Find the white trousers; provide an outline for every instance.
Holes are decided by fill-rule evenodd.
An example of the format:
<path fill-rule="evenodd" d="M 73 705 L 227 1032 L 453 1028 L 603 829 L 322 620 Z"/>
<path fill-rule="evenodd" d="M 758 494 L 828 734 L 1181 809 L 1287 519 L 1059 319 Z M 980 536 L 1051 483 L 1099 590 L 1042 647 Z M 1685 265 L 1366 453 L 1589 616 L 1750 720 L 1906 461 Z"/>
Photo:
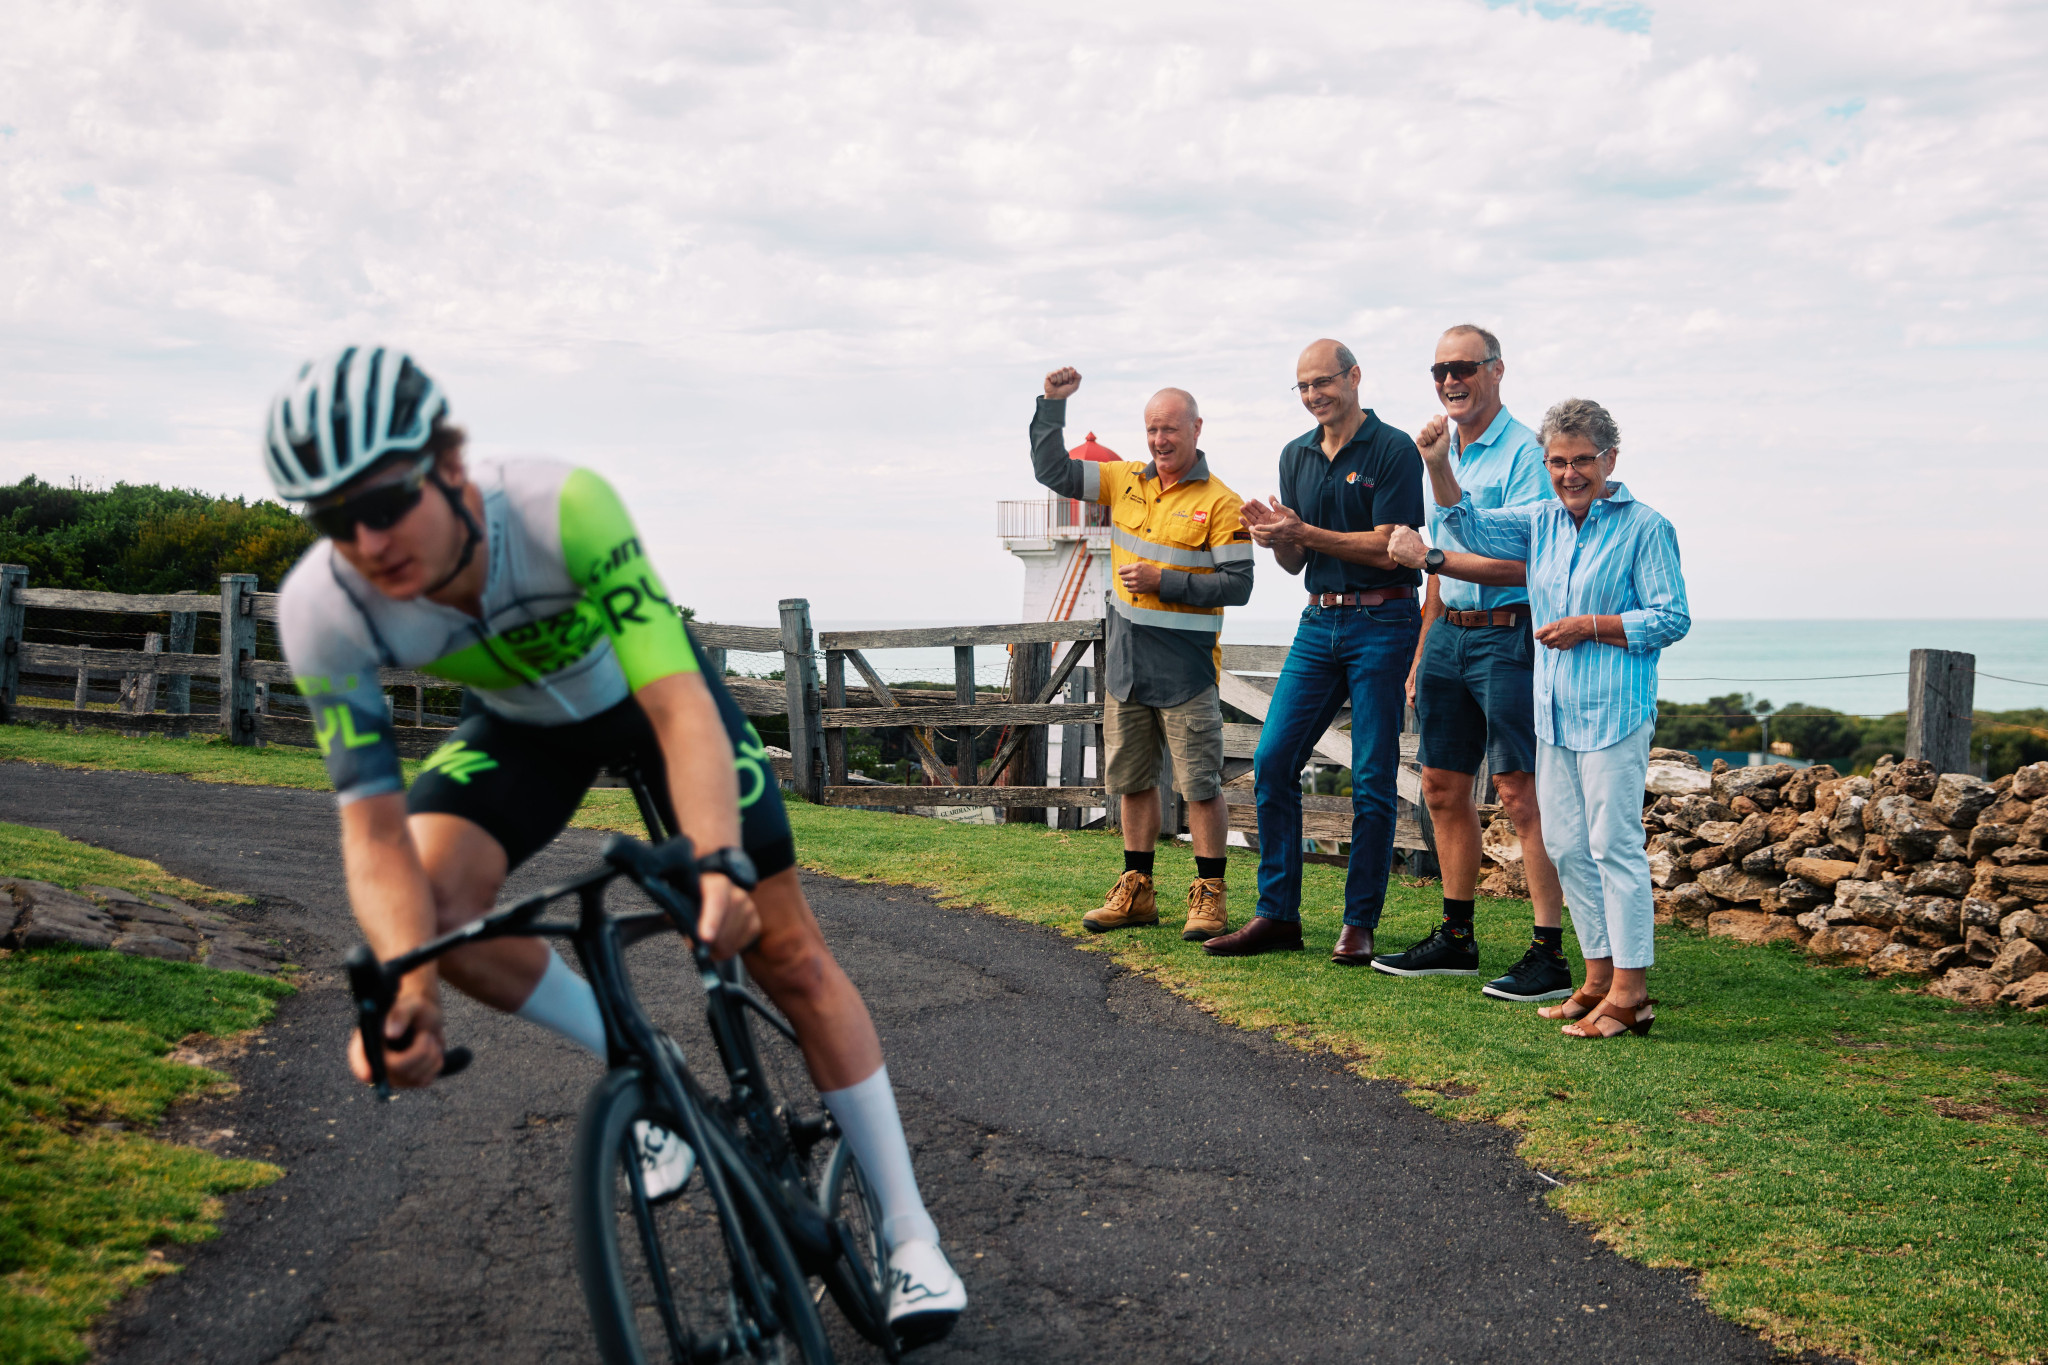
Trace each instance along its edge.
<path fill-rule="evenodd" d="M 1581 752 L 1538 741 L 1536 784 L 1545 846 L 1559 876 L 1584 959 L 1612 958 L 1617 969 L 1648 968 L 1654 961 L 1652 889 L 1642 819 L 1648 756 L 1656 723 L 1650 722 L 1607 748 Z"/>

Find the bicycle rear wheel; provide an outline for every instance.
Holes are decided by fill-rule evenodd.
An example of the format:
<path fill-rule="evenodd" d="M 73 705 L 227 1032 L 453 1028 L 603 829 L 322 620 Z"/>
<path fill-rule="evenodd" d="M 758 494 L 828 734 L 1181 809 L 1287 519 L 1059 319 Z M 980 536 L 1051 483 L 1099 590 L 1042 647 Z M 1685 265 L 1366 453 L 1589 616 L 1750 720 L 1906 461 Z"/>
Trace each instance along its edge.
<path fill-rule="evenodd" d="M 656 1205 L 645 1198 L 632 1137 L 633 1124 L 642 1119 L 680 1133 L 684 1127 L 635 1067 L 610 1072 L 591 1093 L 579 1127 L 572 1174 L 572 1199 L 578 1267 L 601 1359 L 614 1365 L 731 1360 L 828 1365 L 832 1358 L 805 1277 L 750 1174 L 733 1166 L 727 1152 L 697 1153 L 698 1168 L 678 1193 Z M 706 1160 L 718 1160 L 759 1268 L 779 1331 L 768 1333 L 760 1307 L 748 1301 L 702 1171 Z"/>

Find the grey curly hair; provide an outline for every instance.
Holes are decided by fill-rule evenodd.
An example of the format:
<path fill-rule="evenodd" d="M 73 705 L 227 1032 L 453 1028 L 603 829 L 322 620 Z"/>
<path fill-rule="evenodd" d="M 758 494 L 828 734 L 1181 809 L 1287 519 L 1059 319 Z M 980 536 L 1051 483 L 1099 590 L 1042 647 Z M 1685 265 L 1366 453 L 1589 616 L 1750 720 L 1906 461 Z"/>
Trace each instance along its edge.
<path fill-rule="evenodd" d="M 1539 442 L 1547 448 L 1555 438 L 1562 436 L 1578 437 L 1589 441 L 1598 450 L 1604 451 L 1619 444 L 1620 436 L 1618 426 L 1606 408 L 1590 399 L 1571 398 L 1557 403 L 1546 412 L 1539 433 Z"/>

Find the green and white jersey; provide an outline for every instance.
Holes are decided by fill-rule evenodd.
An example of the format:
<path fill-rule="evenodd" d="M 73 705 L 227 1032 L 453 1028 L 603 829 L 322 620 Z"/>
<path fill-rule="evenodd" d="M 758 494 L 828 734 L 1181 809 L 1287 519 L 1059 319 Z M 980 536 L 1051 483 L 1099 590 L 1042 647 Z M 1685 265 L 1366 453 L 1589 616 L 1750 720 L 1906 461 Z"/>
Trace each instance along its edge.
<path fill-rule="evenodd" d="M 309 550 L 282 585 L 279 624 L 285 654 L 313 716 L 316 735 L 341 802 L 404 789 L 389 707 L 378 681 L 379 667 L 416 669 L 472 689 L 485 707 L 511 721 L 544 726 L 571 724 L 606 712 L 651 680 L 699 668 L 687 635 L 617 493 L 596 473 L 552 460 L 471 461 L 472 480 L 481 491 L 488 572 L 480 619 L 424 599 L 397 602 L 381 595 L 323 540 Z"/>

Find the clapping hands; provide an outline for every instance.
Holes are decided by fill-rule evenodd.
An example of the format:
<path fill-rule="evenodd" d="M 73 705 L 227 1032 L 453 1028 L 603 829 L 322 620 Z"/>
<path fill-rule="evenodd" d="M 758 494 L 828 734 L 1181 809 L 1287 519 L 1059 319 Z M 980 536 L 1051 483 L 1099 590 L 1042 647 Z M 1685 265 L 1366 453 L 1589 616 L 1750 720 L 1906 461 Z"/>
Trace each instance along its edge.
<path fill-rule="evenodd" d="M 1294 546 L 1299 543 L 1305 524 L 1295 511 L 1280 504 L 1276 498 L 1269 498 L 1263 502 L 1257 499 L 1248 500 L 1241 507 L 1241 517 L 1255 544 L 1270 549 L 1280 546 Z"/>

